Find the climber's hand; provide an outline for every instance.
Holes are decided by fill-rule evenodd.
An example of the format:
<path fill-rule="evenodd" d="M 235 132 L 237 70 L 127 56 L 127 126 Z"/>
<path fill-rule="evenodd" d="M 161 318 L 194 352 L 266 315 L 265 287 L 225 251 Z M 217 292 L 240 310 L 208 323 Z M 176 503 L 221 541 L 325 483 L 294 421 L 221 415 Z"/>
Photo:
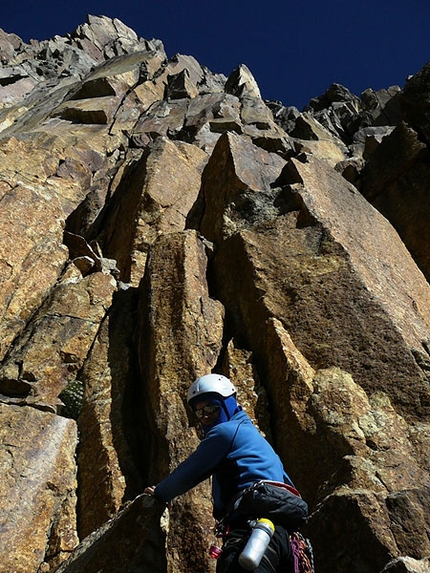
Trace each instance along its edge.
<path fill-rule="evenodd" d="M 145 488 L 144 493 L 152 496 L 154 495 L 155 487 L 157 486 L 149 486 Z"/>

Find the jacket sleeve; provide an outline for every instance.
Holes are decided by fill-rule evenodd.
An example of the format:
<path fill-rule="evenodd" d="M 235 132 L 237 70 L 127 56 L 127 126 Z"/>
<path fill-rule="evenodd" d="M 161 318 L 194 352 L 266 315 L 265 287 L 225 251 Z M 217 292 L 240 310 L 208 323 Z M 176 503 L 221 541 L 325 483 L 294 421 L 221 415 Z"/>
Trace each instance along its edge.
<path fill-rule="evenodd" d="M 231 432 L 225 427 L 229 424 L 221 424 L 211 430 L 207 435 L 200 443 L 196 450 L 169 475 L 158 484 L 155 489 L 154 496 L 161 501 L 168 502 L 179 495 L 184 493 L 212 475 L 221 461 L 227 454 L 229 450 L 231 442 Z"/>

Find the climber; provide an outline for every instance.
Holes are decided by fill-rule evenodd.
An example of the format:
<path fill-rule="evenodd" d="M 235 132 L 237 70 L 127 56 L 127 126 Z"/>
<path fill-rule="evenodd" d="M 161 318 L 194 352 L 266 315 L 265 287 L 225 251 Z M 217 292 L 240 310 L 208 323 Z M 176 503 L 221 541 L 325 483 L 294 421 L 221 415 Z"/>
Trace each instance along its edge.
<path fill-rule="evenodd" d="M 155 486 L 146 487 L 145 493 L 152 495 L 159 500 L 167 503 L 177 496 L 184 493 L 212 475 L 213 515 L 217 521 L 223 523 L 228 518 L 228 533 L 223 536 L 223 548 L 221 556 L 217 562 L 217 573 L 229 573 L 244 571 L 238 563 L 239 554 L 245 544 L 250 532 L 248 521 L 242 516 L 231 514 L 226 518 L 232 502 L 241 491 L 262 479 L 293 484 L 284 470 L 281 460 L 270 445 L 253 424 L 236 400 L 236 389 L 227 377 L 216 374 L 209 374 L 197 379 L 189 388 L 187 401 L 201 425 L 204 437 L 195 451 L 169 475 Z M 292 558 L 288 533 L 283 527 L 276 525 L 269 547 L 256 571 L 260 573 L 267 572 L 292 570 Z"/>

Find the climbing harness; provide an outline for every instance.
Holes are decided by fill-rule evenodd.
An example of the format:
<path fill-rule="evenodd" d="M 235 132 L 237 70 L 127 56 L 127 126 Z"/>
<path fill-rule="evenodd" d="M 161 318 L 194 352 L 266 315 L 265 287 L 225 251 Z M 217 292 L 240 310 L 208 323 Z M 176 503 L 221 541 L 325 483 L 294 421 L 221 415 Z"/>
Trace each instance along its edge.
<path fill-rule="evenodd" d="M 220 548 L 216 545 L 212 545 L 209 554 L 215 558 L 219 558 L 223 550 L 229 546 L 242 541 L 236 538 L 229 539 L 230 521 L 238 516 L 245 520 L 254 519 L 263 516 L 284 527 L 288 533 L 294 564 L 294 573 L 315 573 L 313 551 L 310 541 L 297 530 L 306 523 L 308 512 L 308 507 L 298 491 L 290 485 L 279 482 L 261 480 L 242 491 L 234 499 L 230 505 L 230 511 L 216 525 L 214 531 L 215 536 L 223 540 L 223 549 Z"/>

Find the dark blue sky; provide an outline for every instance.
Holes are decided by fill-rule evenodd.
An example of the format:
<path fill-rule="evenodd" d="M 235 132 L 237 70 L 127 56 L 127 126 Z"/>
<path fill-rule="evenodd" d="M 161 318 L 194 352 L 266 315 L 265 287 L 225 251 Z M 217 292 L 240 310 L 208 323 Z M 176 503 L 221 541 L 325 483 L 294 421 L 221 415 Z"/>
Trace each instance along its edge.
<path fill-rule="evenodd" d="M 357 95 L 367 88 L 379 89 L 395 85 L 403 86 L 407 76 L 420 70 L 430 59 L 430 0 L 274 0 L 270 2 L 262 0 L 145 0 L 37 0 L 8 0 L 1 9 L 0 28 L 18 34 L 25 42 L 32 38 L 40 40 L 71 32 L 86 20 L 87 13 L 118 18 L 146 39 L 157 38 L 163 41 L 168 57 L 178 53 L 191 55 L 212 71 L 228 74 L 241 63 L 246 64 L 254 74 L 264 98 L 280 100 L 286 105 L 294 105 L 300 109 L 313 97 L 320 95 L 334 82 L 340 83 Z"/>

